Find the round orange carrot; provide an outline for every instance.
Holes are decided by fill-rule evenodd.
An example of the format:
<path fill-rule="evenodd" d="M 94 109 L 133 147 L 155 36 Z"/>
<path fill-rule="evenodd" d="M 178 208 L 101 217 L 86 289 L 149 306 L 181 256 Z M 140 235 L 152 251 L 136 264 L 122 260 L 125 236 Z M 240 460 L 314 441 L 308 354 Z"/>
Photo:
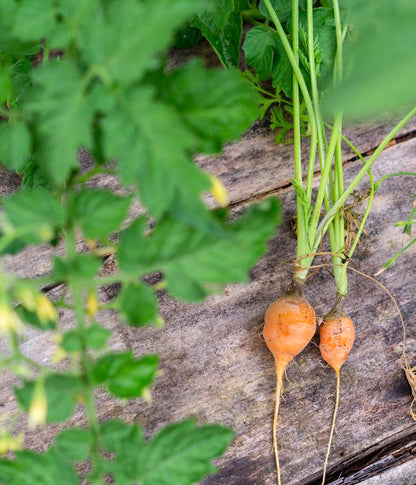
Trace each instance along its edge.
<path fill-rule="evenodd" d="M 355 336 L 354 325 L 351 319 L 344 315 L 337 318 L 325 318 L 323 323 L 320 328 L 320 351 L 323 358 L 337 373 L 345 361 L 353 345 Z"/>
<path fill-rule="evenodd" d="M 273 443 L 276 463 L 277 477 L 278 484 L 281 485 L 281 479 L 276 435 L 277 421 L 284 370 L 289 362 L 306 347 L 314 335 L 316 330 L 316 323 L 315 314 L 313 309 L 304 297 L 290 290 L 287 294 L 279 298 L 270 305 L 265 315 L 265 322 L 263 333 L 267 346 L 272 353 L 275 359 L 277 383 L 276 386 L 276 400 L 273 424 Z"/>
<path fill-rule="evenodd" d="M 320 328 L 320 351 L 323 358 L 336 372 L 337 379 L 335 404 L 330 434 L 323 472 L 322 485 L 325 483 L 326 473 L 334 430 L 339 402 L 340 384 L 340 368 L 344 363 L 353 345 L 355 336 L 354 324 L 350 318 L 342 314 L 337 315 L 336 309 L 325 317 L 323 323 Z"/>

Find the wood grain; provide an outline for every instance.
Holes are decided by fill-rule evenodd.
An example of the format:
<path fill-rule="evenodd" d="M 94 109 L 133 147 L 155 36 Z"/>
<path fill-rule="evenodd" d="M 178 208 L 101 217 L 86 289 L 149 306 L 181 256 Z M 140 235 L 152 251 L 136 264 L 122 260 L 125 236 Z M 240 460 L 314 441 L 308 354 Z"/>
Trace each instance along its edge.
<path fill-rule="evenodd" d="M 204 480 L 204 485 L 275 485 L 275 475 L 271 441 L 271 423 L 274 393 L 273 360 L 261 338 L 262 320 L 267 306 L 286 289 L 289 279 L 283 263 L 293 257 L 296 241 L 290 229 L 290 220 L 296 207 L 292 189 L 275 187 L 270 182 L 270 170 L 261 171 L 263 160 L 284 160 L 277 154 L 287 147 L 277 147 L 275 157 L 265 149 L 264 158 L 260 152 L 256 159 L 258 180 L 265 176 L 261 186 L 279 195 L 284 209 L 284 221 L 267 254 L 252 271 L 250 285 L 229 285 L 223 294 L 211 297 L 203 305 L 184 305 L 160 293 L 161 312 L 167 323 L 164 330 L 130 328 L 120 324 L 115 313 L 108 311 L 100 315 L 100 320 L 115 332 L 111 347 L 121 350 L 129 346 L 137 353 L 159 352 L 164 373 L 154 385 L 152 405 L 136 399 L 125 404 L 111 398 L 104 392 L 97 392 L 100 419 L 119 417 L 142 424 L 148 437 L 163 425 L 193 415 L 201 422 L 218 421 L 235 429 L 235 438 L 226 455 L 219 461 L 220 473 Z M 399 363 L 402 346 L 401 328 L 393 306 L 386 295 L 373 283 L 352 274 L 346 310 L 356 324 L 356 344 L 342 372 L 341 402 L 330 465 L 339 474 L 346 470 L 343 482 L 332 481 L 333 485 L 342 483 L 365 483 L 368 477 L 363 472 L 359 482 L 353 481 L 355 462 L 365 471 L 365 450 L 377 450 L 380 443 L 394 441 L 397 435 L 414 436 L 416 427 L 409 415 L 410 393 Z M 295 485 L 315 484 L 322 469 L 333 405 L 335 378 L 331 370 L 323 365 L 315 342 L 289 366 L 279 421 L 279 441 L 284 483 Z M 373 211 L 368 223 L 368 239 L 358 247 L 354 264 L 359 269 L 371 275 L 401 246 L 402 234 L 393 223 L 407 218 L 411 208 L 415 184 L 412 177 L 388 180 L 376 196 Z M 379 278 L 397 298 L 407 322 L 409 355 L 412 360 L 416 346 L 416 328 L 414 324 L 414 259 L 416 252 L 412 250 L 405 254 L 390 271 Z M 373 170 L 376 180 L 386 173 L 405 169 L 416 171 L 416 139 L 410 139 L 387 149 Z M 308 284 L 307 297 L 322 317 L 332 306 L 334 294 L 332 278 L 322 270 Z M 31 330 L 23 347 L 27 354 L 40 361 L 49 362 L 56 346 L 51 334 Z M 30 274 L 46 272 L 50 254 L 44 252 L 31 261 L 26 255 L 8 262 L 7 270 Z M 236 145 L 235 159 L 229 158 L 224 180 L 229 187 L 240 184 L 237 192 L 242 190 L 241 180 L 232 176 L 240 170 L 241 153 L 248 138 Z M 44 450 L 60 426 L 49 426 L 27 434 L 27 445 Z M 16 408 L 9 388 L 15 379 L 3 371 L 0 392 L 5 412 Z M 361 165 L 360 161 L 347 164 L 347 178 L 351 179 Z M 117 287 L 104 288 L 100 297 L 106 301 L 116 295 Z M 62 328 L 70 328 L 73 324 L 71 313 L 62 312 Z M 71 423 L 84 424 L 83 411 L 78 409 Z M 237 216 L 248 204 L 241 195 L 242 202 L 233 209 Z M 401 471 L 407 479 L 413 472 L 405 467 Z M 58 295 L 63 288 L 55 288 L 50 296 Z M 276 166 L 276 173 L 283 168 L 280 161 Z M 110 260 L 106 271 L 113 271 Z"/>

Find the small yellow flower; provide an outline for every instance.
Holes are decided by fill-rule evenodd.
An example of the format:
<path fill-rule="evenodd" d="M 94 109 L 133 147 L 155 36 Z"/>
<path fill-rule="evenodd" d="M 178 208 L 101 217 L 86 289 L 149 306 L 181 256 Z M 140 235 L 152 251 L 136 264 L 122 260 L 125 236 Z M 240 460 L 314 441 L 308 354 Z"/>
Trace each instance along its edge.
<path fill-rule="evenodd" d="M 221 207 L 226 207 L 228 204 L 228 194 L 226 189 L 223 183 L 216 177 L 211 175 L 210 177 L 211 183 L 211 188 L 210 190 L 215 199 L 217 200 Z"/>
<path fill-rule="evenodd" d="M 90 292 L 87 299 L 86 307 L 86 311 L 89 317 L 92 318 L 94 317 L 98 310 L 98 306 L 99 306 L 97 298 L 95 293 L 94 292 Z"/>
<path fill-rule="evenodd" d="M 30 429 L 32 429 L 39 425 L 42 425 L 46 423 L 47 411 L 47 402 L 45 393 L 43 380 L 38 380 L 35 384 L 34 396 L 31 403 L 28 414 L 28 425 Z"/>
<path fill-rule="evenodd" d="M 36 312 L 41 322 L 45 323 L 49 321 L 56 321 L 58 317 L 57 312 L 55 308 L 50 299 L 46 297 L 43 293 L 38 293 L 36 296 Z"/>
<path fill-rule="evenodd" d="M 12 309 L 7 303 L 2 303 L 0 306 L 0 335 L 8 334 L 10 332 L 18 332 L 23 329 L 23 325 L 19 317 Z"/>

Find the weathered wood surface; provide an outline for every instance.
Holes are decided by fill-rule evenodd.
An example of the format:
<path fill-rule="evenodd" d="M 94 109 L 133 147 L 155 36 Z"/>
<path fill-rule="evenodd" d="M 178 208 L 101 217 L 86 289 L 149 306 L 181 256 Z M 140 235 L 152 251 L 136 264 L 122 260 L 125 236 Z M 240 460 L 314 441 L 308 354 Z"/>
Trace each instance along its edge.
<path fill-rule="evenodd" d="M 206 169 L 219 175 L 230 191 L 235 213 L 239 214 L 250 201 L 271 193 L 278 195 L 284 207 L 284 221 L 267 254 L 252 271 L 250 285 L 229 285 L 223 295 L 212 296 L 202 305 L 184 305 L 160 293 L 161 312 L 167 322 L 164 330 L 131 328 L 120 325 L 114 312 L 100 314 L 101 321 L 114 330 L 113 347 L 119 350 L 131 346 L 137 354 L 154 351 L 160 354 L 164 375 L 157 380 L 153 390 L 153 404 L 135 400 L 124 404 L 102 392 L 97 394 L 100 418 L 120 417 L 141 423 L 149 435 L 166 423 L 194 415 L 200 422 L 217 421 L 234 428 L 236 436 L 226 455 L 219 461 L 220 473 L 204 480 L 204 485 L 271 485 L 276 482 L 271 442 L 271 425 L 275 382 L 272 359 L 261 338 L 262 319 L 268 304 L 286 289 L 289 279 L 282 263 L 294 256 L 295 239 L 290 229 L 290 221 L 295 209 L 294 193 L 288 186 L 291 147 L 273 146 L 273 136 L 264 133 L 259 126 L 260 134 L 254 129 L 242 142 L 228 146 L 225 158 L 200 161 Z M 360 483 L 369 485 L 393 483 L 399 475 L 402 483 L 413 483 L 414 469 L 411 465 L 416 426 L 409 415 L 410 391 L 399 364 L 402 338 L 400 323 L 388 298 L 376 285 L 352 273 L 346 310 L 356 323 L 356 344 L 342 372 L 341 402 L 330 464 L 330 482 L 334 485 Z M 280 452 L 284 484 L 319 484 L 333 407 L 335 378 L 331 370 L 323 365 L 315 342 L 288 367 L 279 423 Z M 376 196 L 373 211 L 368 222 L 368 238 L 357 250 L 354 266 L 371 275 L 401 246 L 401 232 L 392 224 L 409 216 L 415 184 L 411 178 L 389 180 Z M 408 349 L 411 360 L 416 349 L 416 328 L 412 317 L 415 309 L 414 263 L 415 251 L 408 251 L 388 273 L 378 277 L 398 299 L 408 326 Z M 416 170 L 416 139 L 409 138 L 387 149 L 374 168 L 375 179 L 391 171 Z M 308 285 L 307 296 L 321 317 L 332 307 L 334 292 L 331 277 L 322 270 Z M 48 271 L 50 253 L 29 250 L 23 257 L 9 258 L 6 265 L 8 271 L 34 276 Z M 53 355 L 55 344 L 52 335 L 30 331 L 23 349 L 34 358 L 47 363 Z M 27 443 L 37 449 L 45 449 L 59 426 L 52 426 L 28 434 Z M 2 372 L 0 392 L 5 412 L 15 408 L 10 388 L 14 378 Z M 369 151 L 383 137 L 377 128 L 370 136 L 357 134 L 355 141 L 362 151 Z M 362 164 L 352 160 L 345 165 L 349 180 Z M 71 314 L 62 313 L 62 324 L 66 329 L 72 326 Z M 243 156 L 253 150 L 252 139 L 263 140 L 255 155 Z M 118 289 L 109 287 L 101 295 L 104 300 L 112 298 Z M 84 423 L 82 411 L 78 410 L 71 423 Z M 51 297 L 62 290 L 57 288 L 51 291 Z M 390 454 L 400 457 L 389 461 Z M 109 260 L 106 271 L 113 269 Z"/>

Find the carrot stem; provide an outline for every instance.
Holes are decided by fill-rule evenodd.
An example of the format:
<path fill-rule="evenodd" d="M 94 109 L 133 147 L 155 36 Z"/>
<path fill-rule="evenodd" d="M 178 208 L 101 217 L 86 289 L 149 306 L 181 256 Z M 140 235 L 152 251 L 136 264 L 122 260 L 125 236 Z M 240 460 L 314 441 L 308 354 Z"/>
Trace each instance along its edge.
<path fill-rule="evenodd" d="M 327 452 L 324 465 L 323 476 L 321 485 L 324 485 L 326 476 L 327 467 L 329 459 L 332 441 L 334 432 L 337 413 L 339 404 L 340 384 L 340 369 L 335 369 L 336 374 L 337 378 L 336 389 L 336 395 L 335 404 L 332 421 L 331 429 L 328 444 Z"/>
<path fill-rule="evenodd" d="M 278 362 L 276 364 L 276 376 L 277 380 L 276 384 L 275 403 L 275 407 L 273 423 L 273 444 L 275 457 L 277 477 L 277 484 L 281 485 L 281 474 L 279 460 L 277 441 L 277 424 L 281 393 L 282 392 L 283 378 L 284 371 L 286 367 L 286 363 Z"/>

